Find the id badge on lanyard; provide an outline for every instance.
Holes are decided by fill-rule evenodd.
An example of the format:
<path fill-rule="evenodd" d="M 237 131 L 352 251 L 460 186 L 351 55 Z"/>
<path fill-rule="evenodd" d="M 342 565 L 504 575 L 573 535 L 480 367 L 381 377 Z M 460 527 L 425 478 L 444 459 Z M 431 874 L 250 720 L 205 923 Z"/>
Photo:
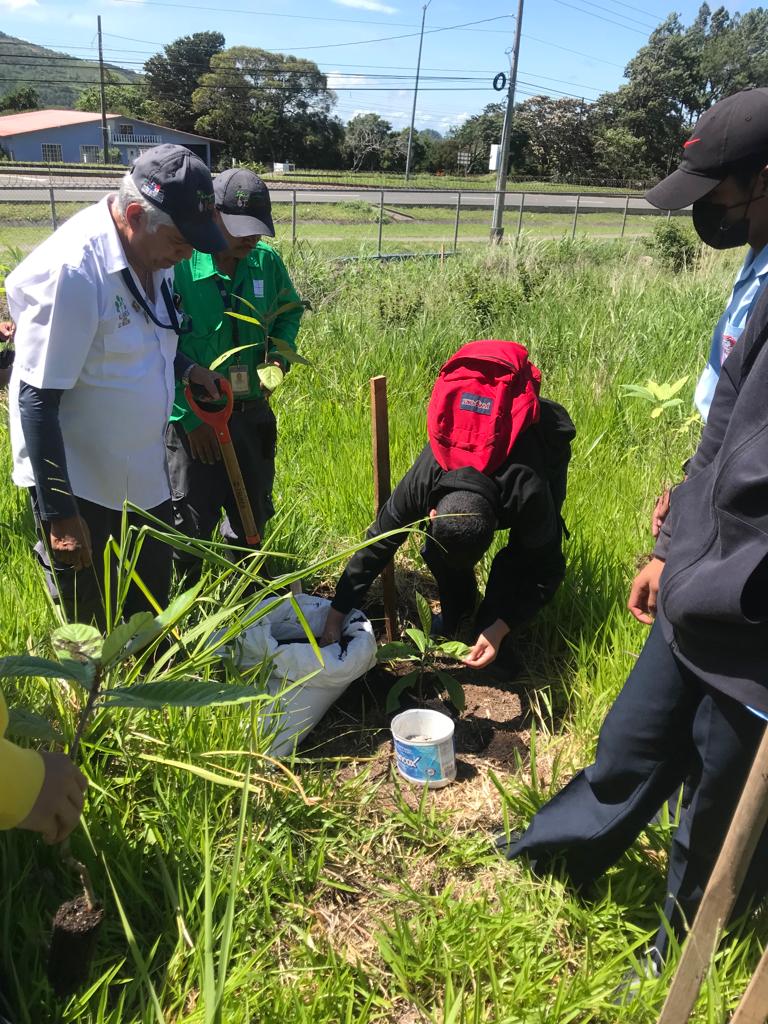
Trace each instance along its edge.
<path fill-rule="evenodd" d="M 244 364 L 231 364 L 228 370 L 229 379 L 234 397 L 241 397 L 250 394 L 250 377 L 249 368 Z"/>

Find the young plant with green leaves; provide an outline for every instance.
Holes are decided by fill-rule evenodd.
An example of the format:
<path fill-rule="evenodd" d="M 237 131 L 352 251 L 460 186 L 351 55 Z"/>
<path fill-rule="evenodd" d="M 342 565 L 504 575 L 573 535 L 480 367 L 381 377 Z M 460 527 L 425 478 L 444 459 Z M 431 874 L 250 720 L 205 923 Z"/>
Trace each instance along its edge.
<path fill-rule="evenodd" d="M 658 383 L 649 378 L 645 385 L 632 384 L 628 385 L 620 385 L 620 390 L 625 397 L 639 399 L 652 405 L 650 415 L 653 420 L 663 416 L 665 422 L 671 419 L 674 411 L 679 411 L 683 403 L 681 398 L 677 396 L 689 379 L 689 375 L 685 375 L 672 383 Z"/>
<path fill-rule="evenodd" d="M 398 679 L 389 691 L 386 704 L 386 712 L 397 710 L 401 694 L 408 689 L 414 689 L 418 700 L 424 700 L 424 682 L 427 676 L 434 676 L 440 683 L 457 710 L 462 711 L 466 705 L 462 685 L 456 678 L 439 666 L 445 659 L 458 660 L 466 656 L 471 649 L 465 644 L 455 640 L 436 640 L 432 635 L 433 616 L 429 605 L 425 598 L 417 592 L 416 599 L 421 628 L 410 627 L 403 632 L 407 640 L 394 641 L 381 646 L 376 654 L 379 663 L 406 662 L 414 664 L 413 669 Z"/>
<path fill-rule="evenodd" d="M 306 358 L 298 354 L 289 342 L 270 333 L 271 326 L 279 316 L 294 309 L 301 308 L 310 309 L 309 303 L 305 301 L 293 301 L 281 304 L 272 311 L 258 315 L 256 307 L 242 296 L 234 296 L 251 310 L 254 315 L 248 315 L 228 310 L 226 314 L 235 319 L 249 323 L 262 329 L 264 337 L 263 343 L 264 347 L 263 360 L 257 367 L 257 373 L 260 384 L 267 392 L 273 392 L 282 383 L 284 376 L 283 370 L 269 359 L 270 349 L 275 349 L 281 358 L 288 363 L 311 364 Z M 215 369 L 236 353 L 252 347 L 258 347 L 258 343 L 235 347 L 216 359 L 211 365 L 210 369 Z"/>

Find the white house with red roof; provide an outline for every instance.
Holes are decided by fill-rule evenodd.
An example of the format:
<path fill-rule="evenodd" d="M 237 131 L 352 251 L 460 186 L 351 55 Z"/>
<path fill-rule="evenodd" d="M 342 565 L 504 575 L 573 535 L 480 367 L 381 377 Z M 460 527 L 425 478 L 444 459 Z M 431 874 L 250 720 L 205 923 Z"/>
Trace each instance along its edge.
<path fill-rule="evenodd" d="M 58 163 L 101 163 L 103 152 L 101 114 L 68 110 L 48 109 L 0 116 L 0 145 L 9 159 L 25 162 Z M 184 145 L 211 166 L 211 144 L 219 140 L 180 131 L 130 117 L 108 113 L 106 119 L 110 150 L 119 151 L 120 162 L 128 166 L 145 150 L 163 143 Z"/>

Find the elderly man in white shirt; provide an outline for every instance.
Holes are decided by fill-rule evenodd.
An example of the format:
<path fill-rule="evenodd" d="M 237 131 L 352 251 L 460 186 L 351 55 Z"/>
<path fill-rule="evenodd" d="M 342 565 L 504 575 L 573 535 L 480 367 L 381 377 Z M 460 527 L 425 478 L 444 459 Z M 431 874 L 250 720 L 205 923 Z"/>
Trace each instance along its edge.
<path fill-rule="evenodd" d="M 130 502 L 166 523 L 173 522 L 163 439 L 178 378 L 204 387 L 211 397 L 218 398 L 217 375 L 177 353 L 177 337 L 183 330 L 173 293 L 171 268 L 195 250 L 215 252 L 226 245 L 213 219 L 214 203 L 211 175 L 203 162 L 182 146 L 162 145 L 143 153 L 122 181 L 118 195 L 112 195 L 72 217 L 13 271 L 6 281 L 7 300 L 16 325 L 16 357 L 10 388 L 10 413 L 15 483 L 29 489 L 41 537 L 35 550 L 46 570 L 51 595 L 61 602 L 68 620 L 104 623 L 103 552 L 109 536 L 120 537 L 124 504 Z M 135 570 L 160 607 L 167 602 L 171 573 L 171 549 L 147 536 Z M 132 586 L 122 612 L 125 616 L 149 606 L 138 588 Z"/>

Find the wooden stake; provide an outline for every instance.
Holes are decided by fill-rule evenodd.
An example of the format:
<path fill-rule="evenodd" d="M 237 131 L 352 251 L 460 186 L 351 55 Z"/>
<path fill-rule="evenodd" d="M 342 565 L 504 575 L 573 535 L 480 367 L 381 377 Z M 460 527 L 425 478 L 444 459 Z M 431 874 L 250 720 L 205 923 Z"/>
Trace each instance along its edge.
<path fill-rule="evenodd" d="M 768 948 L 766 948 L 734 1015 L 731 1019 L 731 1024 L 764 1024 L 768 1015 Z"/>
<path fill-rule="evenodd" d="M 385 376 L 378 376 L 370 379 L 371 397 L 371 413 L 373 456 L 375 516 L 377 516 L 391 493 L 390 459 L 388 421 L 387 389 Z M 391 560 L 382 573 L 386 637 L 389 643 L 397 636 L 397 621 L 395 591 L 394 565 Z"/>
<path fill-rule="evenodd" d="M 711 962 L 721 934 L 738 896 L 758 842 L 768 819 L 768 730 L 765 731 L 721 850 L 704 893 L 657 1024 L 684 1024 L 689 1018 L 697 999 L 701 984 Z M 745 1017 L 744 1021 L 758 1020 L 762 1018 Z"/>

